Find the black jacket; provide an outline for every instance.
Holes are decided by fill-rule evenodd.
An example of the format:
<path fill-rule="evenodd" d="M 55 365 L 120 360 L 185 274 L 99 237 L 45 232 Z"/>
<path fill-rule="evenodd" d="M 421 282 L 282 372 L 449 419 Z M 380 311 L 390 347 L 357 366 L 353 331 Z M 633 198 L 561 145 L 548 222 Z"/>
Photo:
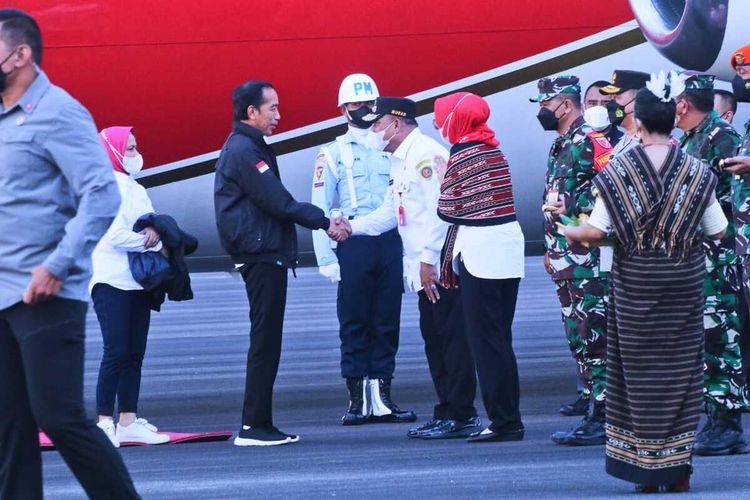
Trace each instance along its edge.
<path fill-rule="evenodd" d="M 231 133 L 223 146 L 216 167 L 214 194 L 216 221 L 221 243 L 223 247 L 236 263 L 265 262 L 293 268 L 297 265 L 297 239 L 294 224 L 299 224 L 312 230 L 329 228 L 329 220 L 321 209 L 310 203 L 297 202 L 282 184 L 274 151 L 264 140 L 262 133 L 255 128 L 241 122 L 235 122 Z"/>
<path fill-rule="evenodd" d="M 169 272 L 165 273 L 160 259 L 166 260 L 159 252 L 129 252 L 128 256 L 134 279 L 152 293 L 152 299 L 151 308 L 158 311 L 166 296 L 172 301 L 192 300 L 193 296 L 188 269 L 184 257 L 194 252 L 197 248 L 198 242 L 195 237 L 182 231 L 172 216 L 150 213 L 142 216 L 134 223 L 133 231 L 139 232 L 146 227 L 153 227 L 160 237 L 163 246 L 167 247 L 169 254 Z M 145 270 L 145 273 L 136 276 L 136 270 Z"/>

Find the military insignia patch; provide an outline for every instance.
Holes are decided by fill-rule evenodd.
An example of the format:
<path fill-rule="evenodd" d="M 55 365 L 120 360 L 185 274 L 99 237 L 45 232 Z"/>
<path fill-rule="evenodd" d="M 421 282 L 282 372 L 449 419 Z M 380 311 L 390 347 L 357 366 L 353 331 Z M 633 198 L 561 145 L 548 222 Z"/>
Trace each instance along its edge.
<path fill-rule="evenodd" d="M 323 171 L 323 167 L 319 165 L 315 167 L 315 173 L 316 179 L 320 179 L 322 175 Z"/>

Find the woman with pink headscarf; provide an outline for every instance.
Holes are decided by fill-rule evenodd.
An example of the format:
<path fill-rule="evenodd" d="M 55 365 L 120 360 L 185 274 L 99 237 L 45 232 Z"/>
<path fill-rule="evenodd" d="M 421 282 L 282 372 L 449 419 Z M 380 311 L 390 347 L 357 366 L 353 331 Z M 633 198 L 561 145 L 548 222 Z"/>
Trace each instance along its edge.
<path fill-rule="evenodd" d="M 157 433 L 155 427 L 136 415 L 140 387 L 142 362 L 144 357 L 150 320 L 151 295 L 132 277 L 128 256 L 128 252 L 164 252 L 158 233 L 151 226 L 136 234 L 132 229 L 139 217 L 154 211 L 146 190 L 131 177 L 142 169 L 143 159 L 138 150 L 132 127 L 111 127 L 100 131 L 100 138 L 110 158 L 121 197 L 121 204 L 116 218 L 96 247 L 92 255 L 93 273 L 90 288 L 95 310 L 100 324 L 103 338 L 103 355 L 100 367 L 96 395 L 99 420 L 98 425 L 117 448 L 120 442 L 133 442 L 145 444 L 159 444 L 169 440 L 168 436 Z M 118 403 L 119 420 L 115 427 L 114 410 L 116 398 Z"/>
<path fill-rule="evenodd" d="M 523 439 L 524 429 L 519 409 L 519 383 L 516 359 L 513 351 L 511 329 L 520 279 L 524 276 L 524 238 L 516 218 L 509 167 L 493 131 L 486 125 L 490 112 L 487 102 L 476 94 L 460 92 L 435 100 L 435 126 L 451 145 L 450 157 L 444 171 L 438 207 L 438 216 L 451 224 L 443 251 L 441 275 L 446 286 L 457 286 L 459 279 L 468 341 L 475 361 L 484 405 L 491 423 L 486 429 L 471 436 L 469 442 L 515 441 Z"/>

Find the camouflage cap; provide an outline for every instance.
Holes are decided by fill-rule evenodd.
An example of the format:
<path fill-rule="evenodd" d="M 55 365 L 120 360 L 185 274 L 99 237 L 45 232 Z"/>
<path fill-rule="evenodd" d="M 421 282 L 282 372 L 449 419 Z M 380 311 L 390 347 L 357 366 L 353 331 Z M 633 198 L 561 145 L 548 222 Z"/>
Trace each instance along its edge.
<path fill-rule="evenodd" d="M 677 73 L 686 76 L 685 85 L 685 90 L 714 90 L 714 85 L 715 75 L 692 71 L 681 71 Z"/>
<path fill-rule="evenodd" d="M 559 75 L 551 78 L 543 78 L 538 81 L 537 85 L 539 92 L 536 96 L 529 98 L 530 102 L 544 102 L 564 93 L 572 94 L 581 93 L 581 89 L 578 77 L 570 75 Z"/>

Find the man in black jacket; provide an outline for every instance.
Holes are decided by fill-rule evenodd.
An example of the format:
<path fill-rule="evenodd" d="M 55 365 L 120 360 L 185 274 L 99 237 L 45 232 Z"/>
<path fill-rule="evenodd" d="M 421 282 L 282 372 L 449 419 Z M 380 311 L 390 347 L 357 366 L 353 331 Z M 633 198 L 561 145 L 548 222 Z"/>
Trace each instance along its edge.
<path fill-rule="evenodd" d="M 216 168 L 214 196 L 217 225 L 222 245 L 239 268 L 245 282 L 250 308 L 251 332 L 247 363 L 246 385 L 241 430 L 233 444 L 240 446 L 270 446 L 297 442 L 300 437 L 281 432 L 272 423 L 272 391 L 279 364 L 286 297 L 288 268 L 297 266 L 297 244 L 295 223 L 311 229 L 329 229 L 330 222 L 321 209 L 311 204 L 297 202 L 281 183 L 275 152 L 263 139 L 272 134 L 280 119 L 278 95 L 270 83 L 250 80 L 233 91 L 234 120 L 233 129 L 222 149 Z"/>

